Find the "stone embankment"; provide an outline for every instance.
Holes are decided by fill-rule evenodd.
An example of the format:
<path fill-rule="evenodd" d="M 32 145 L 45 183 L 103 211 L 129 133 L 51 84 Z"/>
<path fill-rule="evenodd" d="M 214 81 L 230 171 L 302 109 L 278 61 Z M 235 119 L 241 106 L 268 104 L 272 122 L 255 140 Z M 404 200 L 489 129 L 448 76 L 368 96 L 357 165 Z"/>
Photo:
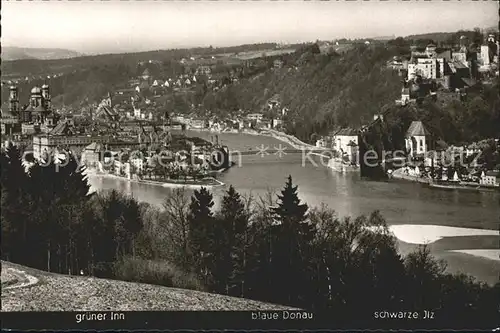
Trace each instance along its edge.
<path fill-rule="evenodd" d="M 285 133 L 270 129 L 265 129 L 260 132 L 261 135 L 265 135 L 273 137 L 277 139 L 290 145 L 296 149 L 322 149 L 317 147 L 303 142 L 297 138 L 291 135 L 285 134 Z"/>

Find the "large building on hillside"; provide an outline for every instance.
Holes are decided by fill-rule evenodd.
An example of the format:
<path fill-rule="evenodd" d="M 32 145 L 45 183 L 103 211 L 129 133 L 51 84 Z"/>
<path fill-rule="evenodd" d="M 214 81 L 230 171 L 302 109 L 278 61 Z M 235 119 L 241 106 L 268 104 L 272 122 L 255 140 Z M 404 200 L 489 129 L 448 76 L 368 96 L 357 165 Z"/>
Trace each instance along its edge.
<path fill-rule="evenodd" d="M 41 87 L 34 87 L 31 91 L 30 99 L 28 104 L 22 107 L 19 100 L 19 94 L 17 86 L 10 86 L 9 103 L 8 110 L 2 110 L 1 117 L 1 133 L 4 135 L 11 135 L 18 134 L 31 135 L 42 132 L 47 133 L 55 127 L 60 117 L 57 113 L 52 110 L 50 91 L 48 84 Z"/>
<path fill-rule="evenodd" d="M 437 59 L 433 58 L 416 58 L 418 59 L 413 59 L 409 62 L 408 67 L 408 79 L 414 79 L 418 74 L 424 78 L 431 79 L 435 79 L 441 75 L 439 72 L 440 66 Z"/>
<path fill-rule="evenodd" d="M 453 60 L 453 54 L 451 49 L 441 48 L 437 48 L 434 44 L 430 44 L 423 50 L 418 50 L 414 48 L 412 51 L 411 58 L 408 64 L 408 80 L 414 79 L 418 75 L 423 78 L 432 79 L 436 79 L 443 78 L 447 72 L 447 64 Z"/>
<path fill-rule="evenodd" d="M 47 134 L 42 134 L 33 136 L 33 157 L 38 160 L 47 158 L 47 156 L 52 156 L 54 153 L 64 151 L 72 151 L 75 155 L 80 155 L 84 149 L 84 148 L 93 143 L 101 144 L 111 150 L 115 150 L 125 148 L 137 149 L 141 147 L 141 142 L 137 138 L 132 136 L 120 138 L 115 138 L 109 135 L 71 135 L 61 128 L 61 133 L 56 133 L 52 132 Z"/>

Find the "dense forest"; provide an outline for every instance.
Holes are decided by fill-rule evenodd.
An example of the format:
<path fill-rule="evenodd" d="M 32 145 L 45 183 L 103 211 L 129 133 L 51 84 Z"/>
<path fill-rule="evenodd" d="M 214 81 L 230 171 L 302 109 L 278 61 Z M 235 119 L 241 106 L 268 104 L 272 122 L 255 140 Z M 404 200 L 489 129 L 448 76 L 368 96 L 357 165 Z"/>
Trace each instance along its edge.
<path fill-rule="evenodd" d="M 12 145 L 0 157 L 2 259 L 53 272 L 77 274 L 82 270 L 88 275 L 201 290 L 315 310 L 329 310 L 340 321 L 351 323 L 373 316 L 373 311 L 420 311 L 424 309 L 436 312 L 442 320 L 453 320 L 455 324 L 470 324 L 469 319 L 480 325 L 491 325 L 498 317 L 500 283 L 493 287 L 477 282 L 465 275 L 445 274 L 444 265 L 433 258 L 426 246 L 404 257 L 398 254 L 396 243 L 380 213 L 374 211 L 370 216 L 340 217 L 326 206 L 310 207 L 298 199 L 298 190 L 289 176 L 282 191 L 262 198 L 243 197 L 231 186 L 224 195 L 220 209 L 214 209 L 213 193 L 204 188 L 191 194 L 179 188 L 166 197 L 162 209 L 138 202 L 115 191 L 89 195 L 89 185 L 73 158 L 65 165 L 34 165 L 26 173 L 20 161 L 21 152 Z"/>

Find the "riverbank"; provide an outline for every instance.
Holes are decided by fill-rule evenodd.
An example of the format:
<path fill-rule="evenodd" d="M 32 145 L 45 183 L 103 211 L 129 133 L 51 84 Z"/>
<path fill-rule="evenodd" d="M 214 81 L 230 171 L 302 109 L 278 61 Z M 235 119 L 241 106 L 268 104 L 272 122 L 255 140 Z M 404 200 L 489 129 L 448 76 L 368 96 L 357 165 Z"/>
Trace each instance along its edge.
<path fill-rule="evenodd" d="M 494 249 L 471 249 L 467 250 L 452 250 L 449 252 L 461 253 L 469 255 L 480 258 L 485 258 L 490 260 L 499 261 L 500 261 L 500 250 Z"/>
<path fill-rule="evenodd" d="M 482 192 L 499 192 L 499 189 L 495 187 L 489 187 L 474 183 L 466 183 L 458 182 L 454 184 L 441 183 L 437 182 L 433 182 L 430 178 L 412 175 L 405 174 L 402 168 L 395 170 L 391 175 L 390 173 L 390 178 L 395 179 L 425 184 L 430 188 L 434 189 L 449 190 L 471 191 Z"/>
<path fill-rule="evenodd" d="M 131 179 L 124 177 L 108 173 L 98 172 L 94 170 L 86 170 L 88 171 L 84 174 L 89 177 L 94 177 L 112 179 L 116 179 L 124 181 L 137 183 L 164 187 L 169 188 L 178 188 L 183 187 L 193 189 L 199 189 L 203 187 L 209 188 L 223 186 L 226 184 L 212 177 L 203 178 L 199 183 L 195 183 L 195 181 L 178 181 L 174 180 L 164 181 L 147 180 L 141 179 Z"/>
<path fill-rule="evenodd" d="M 312 145 L 308 144 L 291 135 L 286 134 L 282 132 L 271 129 L 254 130 L 250 129 L 244 129 L 240 131 L 212 131 L 206 130 L 190 129 L 190 131 L 204 133 L 213 133 L 214 135 L 223 134 L 244 134 L 248 135 L 257 136 L 270 137 L 278 140 L 296 149 L 322 149 Z"/>
<path fill-rule="evenodd" d="M 403 167 L 395 170 L 391 173 L 390 178 L 394 179 L 403 180 L 420 183 L 424 184 L 428 184 L 430 183 L 430 179 L 422 177 L 405 174 L 403 171 Z"/>
<path fill-rule="evenodd" d="M 258 135 L 269 136 L 279 140 L 291 146 L 295 149 L 322 149 L 312 145 L 308 144 L 291 135 L 285 134 L 285 133 L 270 129 L 264 129 L 259 132 Z"/>

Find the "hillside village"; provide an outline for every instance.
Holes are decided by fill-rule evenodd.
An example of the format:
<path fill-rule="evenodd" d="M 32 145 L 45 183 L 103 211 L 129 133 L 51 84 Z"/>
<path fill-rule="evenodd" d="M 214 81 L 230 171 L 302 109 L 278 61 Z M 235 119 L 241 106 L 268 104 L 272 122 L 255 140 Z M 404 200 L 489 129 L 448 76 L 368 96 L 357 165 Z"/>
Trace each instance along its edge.
<path fill-rule="evenodd" d="M 488 34 L 484 44 L 469 43 L 466 36 L 460 36 L 460 44 L 454 47 L 440 48 L 433 44 L 429 44 L 424 48 L 418 48 L 414 45 L 410 46 L 411 53 L 408 58 L 396 56 L 387 62 L 387 66 L 397 71 L 402 80 L 402 89 L 401 98 L 395 101 L 396 105 L 405 106 L 414 103 L 421 105 L 426 98 L 435 102 L 441 99 L 465 100 L 468 93 L 476 91 L 481 84 L 492 86 L 499 76 L 499 53 L 500 45 L 494 34 Z M 444 181 L 452 181 L 457 183 L 461 181 L 488 186 L 499 186 L 500 180 L 499 137 L 458 146 L 448 145 L 442 141 L 438 143 L 421 121 L 413 121 L 407 131 L 405 137 L 406 152 L 412 163 L 403 170 L 409 179 L 422 179 L 427 183 L 431 177 Z M 316 147 L 337 149 L 342 155 L 342 163 L 349 165 L 358 165 L 360 160 L 359 153 L 360 129 L 340 128 L 321 138 L 316 141 Z M 477 165 L 472 166 L 472 160 L 485 150 L 496 155 L 494 161 L 490 160 L 485 169 Z M 451 163 L 454 167 L 446 167 L 446 160 L 449 164 L 455 159 L 466 159 L 471 164 L 469 168 L 457 168 Z M 372 123 L 361 128 L 363 132 L 375 122 L 383 121 L 383 115 L 376 114 Z"/>
<path fill-rule="evenodd" d="M 172 133 L 187 130 L 222 132 L 256 132 L 270 129 L 285 132 L 291 121 L 296 122 L 293 114 L 279 93 L 274 93 L 257 109 L 242 109 L 228 99 L 216 101 L 219 97 L 270 72 L 282 73 L 298 72 L 311 61 L 313 54 L 338 57 L 355 47 L 350 42 L 318 42 L 294 53 L 282 46 L 277 46 L 273 56 L 265 54 L 244 57 L 236 62 L 221 60 L 220 56 L 195 56 L 167 62 L 151 60 L 137 62 L 137 74 L 120 83 L 98 103 L 89 103 L 78 108 L 55 110 L 52 105 L 48 84 L 32 88 L 29 106 L 22 109 L 19 99 L 19 89 L 14 85 L 10 86 L 8 110 L 2 112 L 2 136 L 9 140 L 20 141 L 33 150 L 35 160 L 52 151 L 72 149 L 87 156 L 93 156 L 106 147 L 119 151 L 140 147 L 149 149 L 148 158 L 155 157 L 154 150 L 172 146 Z M 483 44 L 469 43 L 467 36 L 460 36 L 459 44 L 447 47 L 428 44 L 424 49 L 411 44 L 408 48 L 398 45 L 408 55 L 396 56 L 387 61 L 387 68 L 396 71 L 401 82 L 401 98 L 395 101 L 396 105 L 407 108 L 413 104 L 420 105 L 426 100 L 465 100 L 468 93 L 473 93 L 482 85 L 491 85 L 498 76 L 498 57 L 499 43 L 495 34 L 487 34 Z M 383 122 L 386 111 L 373 115 L 373 121 L 366 123 L 359 128 L 334 126 L 326 136 L 322 136 L 311 142 L 321 149 L 333 149 L 337 166 L 359 168 L 361 132 L 368 130 L 378 122 Z M 418 175 L 430 172 L 429 154 L 436 152 L 430 131 L 420 124 L 418 133 L 408 129 L 404 145 L 409 158 L 420 162 L 417 167 L 424 168 L 425 172 L 417 171 Z M 229 154 L 227 147 L 222 147 L 214 136 L 211 143 L 202 143 L 198 149 L 191 139 L 174 138 L 180 142 L 171 154 L 178 155 L 180 150 L 190 151 L 192 156 L 199 156 L 200 161 L 190 166 L 185 163 L 174 168 L 178 170 L 196 169 L 201 178 L 213 151 L 224 151 L 224 156 Z M 459 170 L 459 177 L 498 187 L 498 177 L 493 182 L 490 175 L 498 173 L 498 166 L 491 161 L 485 169 L 457 170 L 445 168 L 441 173 L 452 172 L 442 179 L 458 179 L 454 175 Z M 464 154 L 466 158 L 497 145 L 493 139 L 461 146 L 441 147 L 448 155 Z M 116 165 L 117 174 L 130 176 L 130 169 L 140 169 L 142 174 L 144 161 L 133 161 L 127 165 Z M 358 45 L 366 47 L 385 45 L 380 41 L 358 41 Z M 397 40 L 387 41 L 388 45 L 401 42 Z M 96 163 L 95 157 L 91 157 L 88 163 Z M 148 169 L 155 169 L 152 161 Z M 500 163 L 497 152 L 495 162 Z M 184 175 L 194 171 L 183 171 Z M 213 102 L 206 96 L 213 96 Z"/>

